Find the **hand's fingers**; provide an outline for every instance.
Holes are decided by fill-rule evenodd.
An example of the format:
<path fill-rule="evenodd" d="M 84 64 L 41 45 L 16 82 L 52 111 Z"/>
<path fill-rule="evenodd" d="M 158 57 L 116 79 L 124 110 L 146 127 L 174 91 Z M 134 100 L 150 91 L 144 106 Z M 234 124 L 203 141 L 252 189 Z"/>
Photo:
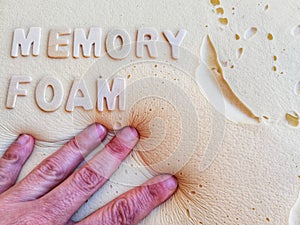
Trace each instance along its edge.
<path fill-rule="evenodd" d="M 136 144 L 138 140 L 138 136 L 137 132 L 134 128 L 126 127 L 121 130 L 107 145 L 104 149 L 100 152 L 89 162 L 73 174 L 60 185 L 38 200 L 39 204 L 46 205 L 55 213 L 56 223 L 65 223 L 92 194 L 100 188 L 119 166 Z"/>
<path fill-rule="evenodd" d="M 45 194 L 54 187 L 65 179 L 82 161 L 87 154 L 91 152 L 94 148 L 98 146 L 105 137 L 107 133 L 106 129 L 102 126 L 98 124 L 94 124 L 89 127 L 79 134 L 65 145 L 59 150 L 41 162 L 33 171 L 14 187 L 9 191 L 9 199 L 12 201 L 16 200 L 19 201 L 27 201 L 35 199 Z"/>
<path fill-rule="evenodd" d="M 22 167 L 32 152 L 34 144 L 34 140 L 31 136 L 24 134 L 17 139 L 17 141 L 12 144 L 0 159 L 0 194 L 7 190 L 8 189 L 13 185 L 14 185 Z"/>
<path fill-rule="evenodd" d="M 71 220 L 70 220 L 65 224 L 68 225 L 74 225 L 76 223 L 74 222 Z"/>
<path fill-rule="evenodd" d="M 141 186 L 129 191 L 106 205 L 85 219 L 75 225 L 84 225 L 103 224 L 107 225 L 114 224 L 123 224 L 134 225 L 138 223 L 150 213 L 157 206 L 165 201 L 176 191 L 177 187 L 177 183 L 176 179 L 172 176 L 168 175 L 161 175 L 150 180 Z"/>

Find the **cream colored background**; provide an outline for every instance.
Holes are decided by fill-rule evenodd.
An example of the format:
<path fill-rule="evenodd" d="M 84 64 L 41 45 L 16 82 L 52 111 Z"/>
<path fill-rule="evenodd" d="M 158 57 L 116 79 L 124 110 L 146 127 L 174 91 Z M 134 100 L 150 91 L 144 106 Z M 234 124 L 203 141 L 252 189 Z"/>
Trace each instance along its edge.
<path fill-rule="evenodd" d="M 185 74 L 177 71 L 164 71 L 161 67 L 156 71 L 151 63 L 120 71 L 118 75 L 125 78 L 130 71 L 132 79 L 127 84 L 134 84 L 137 80 L 156 76 L 180 87 L 185 96 L 189 96 L 197 112 L 199 121 L 195 122 L 181 116 L 185 109 L 176 109 L 165 103 L 168 110 L 161 114 L 164 121 L 165 138 L 155 149 L 154 155 L 163 160 L 165 155 L 180 147 L 185 146 L 175 158 L 185 156 L 184 152 L 195 147 L 195 154 L 185 167 L 179 170 L 163 165 L 156 169 L 160 172 L 170 172 L 175 171 L 180 183 L 179 190 L 173 198 L 151 214 L 143 223 L 150 224 L 288 224 L 289 213 L 297 198 L 300 182 L 299 128 L 288 126 L 285 120 L 285 113 L 292 111 L 300 112 L 300 96 L 294 93 L 294 88 L 299 79 L 299 37 L 291 35 L 291 30 L 300 23 L 299 2 L 277 0 L 268 2 L 262 1 L 221 1 L 221 5 L 229 22 L 227 26 L 220 24 L 215 8 L 208 0 L 196 1 L 62 1 L 8 1 L 0 0 L 0 68 L 1 78 L 0 106 L 1 151 L 5 149 L 20 133 L 26 132 L 36 137 L 37 143 L 34 155 L 23 170 L 22 177 L 43 158 L 55 150 L 75 134 L 94 121 L 104 122 L 109 128 L 113 127 L 111 114 L 107 113 L 97 117 L 92 112 L 81 115 L 67 113 L 62 109 L 54 113 L 45 113 L 38 109 L 33 98 L 34 84 L 44 75 L 52 75 L 64 81 L 65 91 L 69 88 L 72 79 L 81 77 L 89 71 L 96 59 L 49 59 L 46 54 L 46 47 L 49 29 L 65 27 L 88 29 L 93 26 L 103 27 L 104 33 L 114 28 L 126 28 L 134 38 L 137 28 L 146 27 L 155 28 L 160 33 L 165 29 L 176 31 L 184 27 L 188 32 L 182 47 L 200 60 L 200 49 L 203 38 L 208 34 L 213 41 L 221 63 L 225 78 L 238 98 L 251 109 L 253 113 L 261 118 L 261 123 L 255 125 L 235 124 L 225 119 L 224 137 L 219 143 L 218 155 L 209 167 L 203 171 L 198 170 L 203 155 L 214 133 L 212 116 L 215 112 L 200 92 L 193 80 L 184 78 Z M 129 158 L 107 185 L 99 192 L 75 215 L 74 219 L 79 219 L 117 195 L 151 177 L 153 173 L 145 168 L 136 168 L 134 164 L 141 165 L 141 159 L 136 154 Z M 37 57 L 21 57 L 14 59 L 10 57 L 10 51 L 13 31 L 17 28 L 27 29 L 34 26 L 42 27 L 41 54 Z M 7 110 L 4 105 L 9 79 L 12 75 L 28 75 L 33 77 L 34 81 L 27 97 L 18 99 L 17 107 L 13 110 Z M 122 124 L 133 124 L 133 114 L 141 114 L 148 104 L 157 110 L 161 106 L 147 99 L 137 104 L 133 111 L 124 112 Z M 155 122 L 151 139 L 143 138 L 144 146 L 154 146 L 159 136 L 159 122 Z M 135 103 L 132 99 L 142 97 L 137 87 L 128 91 L 130 105 Z M 247 41 L 243 35 L 251 27 L 257 27 L 257 34 Z M 198 143 L 189 143 L 186 138 L 181 145 L 177 143 L 184 132 Z M 191 125 L 191 130 L 182 130 L 177 121 Z M 244 51 L 242 57 L 238 60 L 235 53 L 241 47 Z M 158 95 L 167 96 L 168 91 L 162 87 Z M 151 157 L 146 155 L 145 162 L 151 166 Z M 268 33 L 272 33 L 274 38 L 271 42 L 267 38 Z M 145 118 L 154 118 L 155 114 L 148 113 Z M 235 34 L 240 34 L 241 40 L 235 40 Z M 195 123 L 199 134 L 194 135 Z M 272 60 L 274 55 L 278 57 L 277 61 Z M 273 71 L 273 66 L 277 66 L 277 72 Z M 176 116 L 168 120 L 170 114 Z M 270 120 L 262 119 L 266 115 Z M 180 79 L 176 83 L 173 78 Z"/>

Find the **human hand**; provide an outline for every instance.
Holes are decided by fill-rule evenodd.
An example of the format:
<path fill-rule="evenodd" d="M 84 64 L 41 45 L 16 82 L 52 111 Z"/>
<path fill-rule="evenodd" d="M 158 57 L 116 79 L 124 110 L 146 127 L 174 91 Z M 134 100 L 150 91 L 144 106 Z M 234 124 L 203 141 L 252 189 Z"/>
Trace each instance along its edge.
<path fill-rule="evenodd" d="M 148 182 L 125 193 L 101 208 L 80 222 L 73 222 L 70 218 L 86 200 L 104 184 L 130 152 L 138 141 L 138 132 L 133 128 L 127 127 L 122 129 L 94 158 L 74 173 L 75 168 L 83 161 L 85 156 L 101 143 L 105 139 L 107 132 L 103 125 L 95 124 L 89 127 L 79 134 L 55 153 L 44 160 L 30 173 L 22 180 L 15 185 L 16 180 L 23 165 L 30 155 L 34 146 L 34 138 L 28 135 L 21 135 L 8 149 L 0 159 L 0 224 L 11 225 L 40 225 L 51 224 L 55 225 L 70 224 L 82 225 L 109 224 L 115 225 L 124 224 L 136 224 L 149 214 L 151 210 L 169 198 L 177 188 L 177 181 L 171 175 L 163 175 L 152 178 Z"/>

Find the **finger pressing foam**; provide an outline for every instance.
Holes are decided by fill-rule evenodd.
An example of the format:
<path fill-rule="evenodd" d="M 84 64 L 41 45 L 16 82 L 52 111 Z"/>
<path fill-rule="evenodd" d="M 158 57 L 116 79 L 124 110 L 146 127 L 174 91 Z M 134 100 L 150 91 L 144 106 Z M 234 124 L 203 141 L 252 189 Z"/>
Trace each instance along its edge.
<path fill-rule="evenodd" d="M 298 45 L 300 16 L 297 10 L 298 1 L 292 0 L 293 7 L 281 7 L 286 3 L 280 0 L 268 3 L 256 2 L 250 0 L 240 1 L 176 1 L 166 4 L 156 1 L 141 3 L 135 0 L 122 2 L 90 1 L 65 1 L 57 3 L 36 1 L 5 1 L 6 9 L 0 12 L 0 20 L 4 21 L 0 27 L 0 64 L 1 72 L 0 115 L 1 153 L 5 150 L 20 133 L 31 134 L 36 140 L 35 152 L 22 171 L 21 178 L 44 159 L 93 122 L 103 124 L 108 130 L 108 138 L 86 160 L 101 149 L 123 126 L 130 126 L 137 129 L 140 139 L 133 151 L 107 183 L 84 204 L 74 216 L 73 220 L 80 220 L 121 194 L 160 174 L 172 174 L 178 179 L 178 190 L 173 196 L 141 222 L 146 224 L 299 224 L 298 205 L 300 155 L 297 150 L 300 144 L 299 117 L 299 66 L 296 62 L 300 52 Z"/>

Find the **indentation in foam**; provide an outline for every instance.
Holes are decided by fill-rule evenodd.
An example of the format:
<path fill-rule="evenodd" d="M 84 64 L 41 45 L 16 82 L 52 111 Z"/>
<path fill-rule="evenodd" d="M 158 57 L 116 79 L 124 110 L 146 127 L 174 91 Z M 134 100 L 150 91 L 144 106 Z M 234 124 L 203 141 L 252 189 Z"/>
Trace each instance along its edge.
<path fill-rule="evenodd" d="M 224 9 L 220 7 L 216 9 L 216 13 L 219 14 L 223 15 L 224 13 Z"/>
<path fill-rule="evenodd" d="M 224 26 L 228 25 L 229 21 L 227 17 L 224 17 L 225 12 L 224 7 L 223 9 L 220 5 L 220 1 L 218 0 L 210 0 L 211 5 L 216 9 L 212 10 L 217 14 L 219 18 L 218 17 L 219 23 L 222 25 L 226 25 Z"/>
<path fill-rule="evenodd" d="M 265 12 L 266 11 L 269 9 L 269 5 L 267 3 L 264 8 Z"/>
<path fill-rule="evenodd" d="M 228 18 L 219 18 L 219 22 L 223 25 L 228 25 Z"/>
<path fill-rule="evenodd" d="M 237 48 L 236 54 L 236 58 L 239 59 L 242 57 L 244 51 L 243 48 L 239 48 L 238 50 Z"/>
<path fill-rule="evenodd" d="M 220 0 L 210 0 L 210 2 L 213 6 L 220 5 Z"/>
<path fill-rule="evenodd" d="M 269 32 L 267 36 L 268 40 L 272 41 L 274 38 L 272 34 L 270 33 Z"/>
<path fill-rule="evenodd" d="M 292 208 L 290 212 L 289 219 L 289 225 L 299 225 L 300 223 L 300 193 L 296 202 Z"/>
<path fill-rule="evenodd" d="M 222 114 L 228 119 L 234 122 L 239 123 L 257 123 L 260 121 L 258 117 L 253 114 L 249 109 L 234 93 L 224 78 L 222 69 L 220 65 L 216 51 L 209 37 L 210 36 L 206 36 L 203 41 L 201 48 L 201 61 L 196 73 L 196 80 L 199 86 L 202 93 L 210 103 L 218 112 Z"/>
<path fill-rule="evenodd" d="M 291 31 L 291 35 L 295 37 L 299 36 L 300 34 L 300 25 L 296 25 L 298 26 L 294 26 Z"/>
<path fill-rule="evenodd" d="M 248 40 L 252 38 L 257 34 L 258 30 L 256 27 L 252 27 L 248 29 L 247 29 L 244 34 L 244 39 Z"/>
<path fill-rule="evenodd" d="M 286 119 L 287 124 L 294 127 L 298 127 L 299 125 L 299 114 L 297 112 L 293 111 L 286 113 L 285 119 Z"/>
<path fill-rule="evenodd" d="M 113 125 L 113 129 L 116 130 L 120 130 L 123 126 L 121 122 L 115 122 Z"/>
<path fill-rule="evenodd" d="M 300 81 L 295 85 L 294 89 L 294 93 L 297 95 L 300 95 Z"/>

